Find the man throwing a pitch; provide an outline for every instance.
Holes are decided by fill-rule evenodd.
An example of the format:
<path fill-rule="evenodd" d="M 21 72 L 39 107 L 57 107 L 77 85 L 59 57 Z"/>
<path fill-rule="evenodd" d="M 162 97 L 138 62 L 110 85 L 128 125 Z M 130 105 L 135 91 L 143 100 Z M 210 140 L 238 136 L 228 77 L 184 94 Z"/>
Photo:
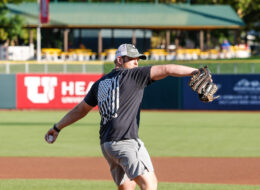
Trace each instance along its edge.
<path fill-rule="evenodd" d="M 115 69 L 94 83 L 92 87 L 84 99 L 75 107 L 70 111 L 46 133 L 45 138 L 48 141 L 49 136 L 54 136 L 50 143 L 54 143 L 58 136 L 59 132 L 65 127 L 73 123 L 87 115 L 90 110 L 97 105 L 101 116 L 100 129 L 100 141 L 102 152 L 110 167 L 111 174 L 119 190 L 130 190 L 135 189 L 137 183 L 142 190 L 157 190 L 157 180 L 150 157 L 143 143 L 138 136 L 140 110 L 140 106 L 143 96 L 144 88 L 157 80 L 170 76 L 180 77 L 187 76 L 192 76 L 193 80 L 189 84 L 194 91 L 206 92 L 210 93 L 212 91 L 206 89 L 211 85 L 210 89 L 215 87 L 211 79 L 210 74 L 207 74 L 207 68 L 197 69 L 185 66 L 171 64 L 169 65 L 159 65 L 142 67 L 138 67 L 138 59 L 146 59 L 145 55 L 139 53 L 135 46 L 130 44 L 123 44 L 117 49 L 115 60 Z"/>

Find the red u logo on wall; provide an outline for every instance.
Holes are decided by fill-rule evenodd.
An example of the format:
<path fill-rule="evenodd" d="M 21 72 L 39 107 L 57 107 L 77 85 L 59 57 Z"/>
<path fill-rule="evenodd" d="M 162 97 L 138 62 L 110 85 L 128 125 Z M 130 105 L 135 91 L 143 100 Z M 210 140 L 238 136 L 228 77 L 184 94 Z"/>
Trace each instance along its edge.
<path fill-rule="evenodd" d="M 22 109 L 56 109 L 71 108 L 80 102 L 81 102 L 96 80 L 103 76 L 100 74 L 17 74 L 16 83 L 17 81 L 17 108 Z"/>
<path fill-rule="evenodd" d="M 57 85 L 57 77 L 38 77 L 34 76 L 36 77 L 25 77 L 24 79 L 24 83 L 27 88 L 27 97 L 31 102 L 36 103 L 48 103 L 55 98 L 55 88 Z"/>

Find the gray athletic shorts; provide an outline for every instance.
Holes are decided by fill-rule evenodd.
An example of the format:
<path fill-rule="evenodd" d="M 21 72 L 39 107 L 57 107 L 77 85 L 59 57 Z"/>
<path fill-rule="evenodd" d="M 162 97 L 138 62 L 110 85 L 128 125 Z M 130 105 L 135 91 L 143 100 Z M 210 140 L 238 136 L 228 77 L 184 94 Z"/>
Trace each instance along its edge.
<path fill-rule="evenodd" d="M 113 178 L 115 182 L 118 186 L 124 183 L 124 182 L 128 177 L 131 181 L 138 176 L 143 174 L 146 172 L 153 172 L 154 170 L 150 157 L 145 147 L 143 142 L 139 139 L 130 139 L 126 140 L 106 142 L 101 145 L 101 148 L 104 156 L 108 162 L 110 166 L 110 170 Z"/>

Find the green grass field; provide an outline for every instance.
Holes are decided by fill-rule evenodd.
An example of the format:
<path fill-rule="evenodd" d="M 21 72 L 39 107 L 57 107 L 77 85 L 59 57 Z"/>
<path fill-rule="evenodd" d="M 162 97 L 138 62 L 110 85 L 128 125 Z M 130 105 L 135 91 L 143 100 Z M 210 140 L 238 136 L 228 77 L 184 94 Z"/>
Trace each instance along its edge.
<path fill-rule="evenodd" d="M 260 130 L 259 126 L 260 118 L 258 112 L 142 112 L 141 117 L 140 137 L 145 143 L 150 152 L 151 156 L 176 156 L 211 157 L 260 157 L 260 142 L 259 138 Z M 99 116 L 98 112 L 92 112 L 86 117 L 67 128 L 61 133 L 56 143 L 52 145 L 46 144 L 43 138 L 46 131 L 66 113 L 65 111 L 0 111 L 1 117 L 0 127 L 1 131 L 0 136 L 1 141 L 0 146 L 0 156 L 101 156 L 101 152 L 99 146 Z"/>
<path fill-rule="evenodd" d="M 117 188 L 112 181 L 97 181 L 75 180 L 0 180 L 0 189 L 7 190 L 64 190 L 90 190 L 88 189 L 97 190 L 114 190 Z M 259 190 L 260 186 L 255 186 L 235 185 L 223 185 L 201 184 L 193 184 L 173 183 L 159 183 L 158 188 L 160 190 Z M 139 189 L 138 187 L 135 189 Z"/>
<path fill-rule="evenodd" d="M 260 131 L 259 125 L 260 121 L 259 112 L 151 112 L 143 111 L 141 117 L 140 138 L 144 141 L 151 156 L 198 157 L 260 157 L 260 141 L 259 137 Z M 44 135 L 48 129 L 64 115 L 67 111 L 40 111 L 32 110 L 28 111 L 2 110 L 0 113 L 0 156 L 57 156 L 66 156 L 70 157 L 75 156 L 101 156 L 98 133 L 99 127 L 99 114 L 95 111 L 90 113 L 87 117 L 63 130 L 56 143 L 52 145 L 48 144 L 44 141 Z M 102 189 L 115 189 L 114 185 L 111 181 L 59 180 L 0 180 L 0 189 L 7 190 L 36 190 L 41 190 L 50 189 L 61 190 Z M 194 190 L 255 190 L 260 189 L 260 186 L 219 185 L 195 184 L 159 183 L 159 189 Z"/>

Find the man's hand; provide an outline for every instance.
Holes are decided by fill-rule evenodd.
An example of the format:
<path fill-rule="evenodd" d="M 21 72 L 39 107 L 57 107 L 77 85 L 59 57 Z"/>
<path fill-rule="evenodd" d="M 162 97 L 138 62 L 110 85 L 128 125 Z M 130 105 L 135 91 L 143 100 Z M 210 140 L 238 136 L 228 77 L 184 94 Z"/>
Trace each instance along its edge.
<path fill-rule="evenodd" d="M 52 129 L 48 129 L 50 130 L 46 133 L 45 138 L 46 142 L 51 143 L 51 144 L 55 142 L 59 134 L 59 132 L 58 131 L 53 128 L 55 127 L 50 128 Z"/>

